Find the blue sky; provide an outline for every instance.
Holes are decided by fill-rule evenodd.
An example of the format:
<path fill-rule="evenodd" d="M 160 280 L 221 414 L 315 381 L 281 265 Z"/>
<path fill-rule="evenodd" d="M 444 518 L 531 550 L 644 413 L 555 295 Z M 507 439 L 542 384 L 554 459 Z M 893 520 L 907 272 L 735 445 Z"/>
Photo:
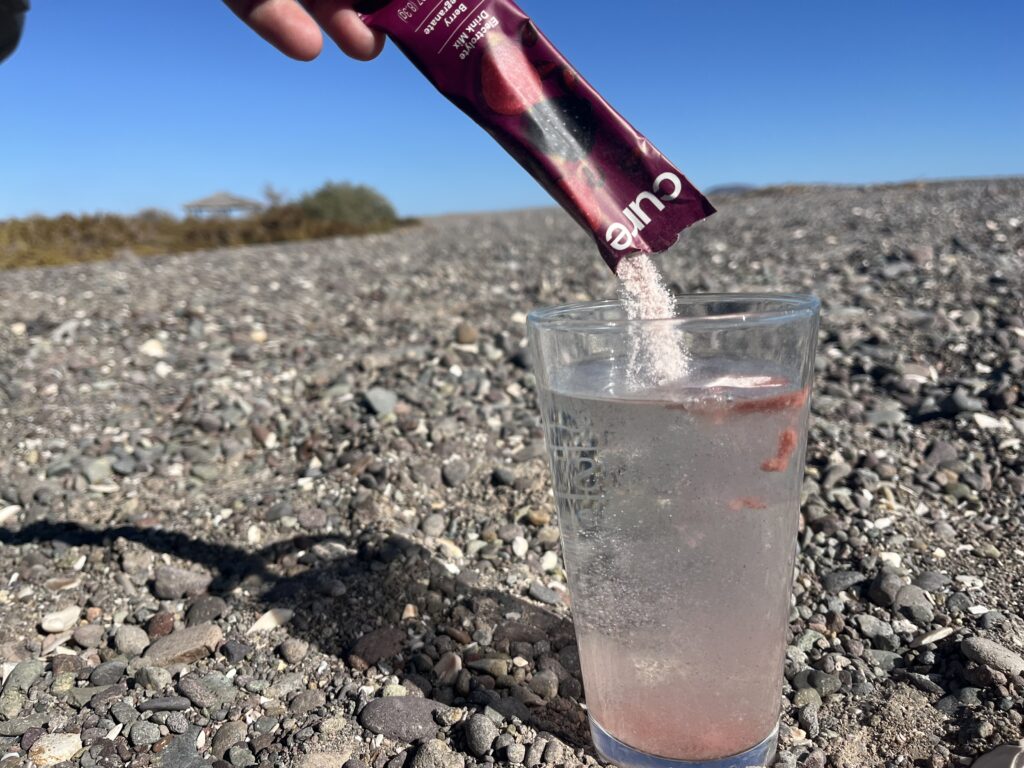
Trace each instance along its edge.
<path fill-rule="evenodd" d="M 20 49 L 0 69 L 0 218 L 38 213 L 117 211 L 160 207 L 177 213 L 185 201 L 222 189 L 258 197 L 266 183 L 294 196 L 329 179 L 370 183 L 390 197 L 405 215 L 541 205 L 550 200 L 484 133 L 441 98 L 395 49 L 369 64 L 350 61 L 332 48 L 311 64 L 288 61 L 248 30 L 216 0 L 69 2 L 35 1 Z M 658 0 L 522 0 L 521 4 L 590 81 L 701 187 L 727 183 L 837 182 L 856 183 L 924 178 L 1024 174 L 1024 74 L 1019 54 L 1024 5 L 1018 0 L 992 0 L 984 3 L 863 1 L 856 3 Z"/>

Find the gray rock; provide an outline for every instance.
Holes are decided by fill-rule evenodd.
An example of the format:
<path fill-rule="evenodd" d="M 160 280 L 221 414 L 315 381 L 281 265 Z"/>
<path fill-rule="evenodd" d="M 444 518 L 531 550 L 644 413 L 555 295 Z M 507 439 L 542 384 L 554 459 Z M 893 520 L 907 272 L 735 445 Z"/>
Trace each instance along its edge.
<path fill-rule="evenodd" d="M 137 720 L 140 716 L 139 711 L 126 700 L 115 701 L 111 706 L 110 713 L 117 722 L 129 726 Z"/>
<path fill-rule="evenodd" d="M 431 739 L 418 748 L 408 768 L 465 768 L 465 758 L 461 755 L 452 751 L 444 742 L 436 739 Z"/>
<path fill-rule="evenodd" d="M 221 597 L 210 595 L 200 595 L 190 605 L 186 614 L 186 625 L 193 626 L 212 621 L 228 613 L 227 603 Z"/>
<path fill-rule="evenodd" d="M 233 767 L 240 768 L 244 768 L 255 765 L 256 761 L 255 757 L 247 747 L 240 745 L 235 745 L 228 750 L 228 760 Z"/>
<path fill-rule="evenodd" d="M 236 697 L 237 691 L 231 679 L 218 672 L 214 672 L 206 675 L 189 674 L 181 678 L 177 686 L 179 693 L 189 699 L 192 704 L 199 708 L 211 708 L 230 704 Z"/>
<path fill-rule="evenodd" d="M 1024 768 L 1024 746 L 1016 745 L 1003 745 L 981 756 L 972 763 L 972 768 Z"/>
<path fill-rule="evenodd" d="M 323 691 L 314 689 L 301 692 L 294 697 L 289 703 L 289 712 L 296 717 L 304 715 L 311 711 L 323 706 L 326 702 L 326 697 Z"/>
<path fill-rule="evenodd" d="M 141 702 L 138 706 L 139 711 L 183 711 L 191 708 L 191 702 L 186 698 L 182 696 L 165 696 L 161 697 L 155 697 Z"/>
<path fill-rule="evenodd" d="M 377 415 L 386 415 L 392 413 L 398 402 L 398 397 L 396 393 L 388 389 L 377 387 L 373 387 L 366 392 L 365 397 L 366 403 L 372 412 Z"/>
<path fill-rule="evenodd" d="M 172 738 L 166 749 L 156 755 L 152 764 L 158 768 L 203 768 L 209 764 L 198 753 L 196 746 L 201 729 L 197 726 L 192 726 L 185 732 Z"/>
<path fill-rule="evenodd" d="M 442 478 L 445 484 L 450 487 L 457 487 L 467 480 L 471 471 L 470 465 L 464 460 L 458 458 L 454 458 L 445 463 L 442 468 Z"/>
<path fill-rule="evenodd" d="M 130 731 L 130 740 L 132 744 L 137 747 L 149 746 L 159 740 L 161 737 L 159 726 L 155 723 L 148 721 L 139 720 L 132 725 Z"/>
<path fill-rule="evenodd" d="M 188 730 L 189 726 L 188 718 L 181 712 L 168 712 L 165 719 L 165 723 L 171 733 L 178 734 L 184 733 Z"/>
<path fill-rule="evenodd" d="M 90 684 L 96 686 L 108 686 L 116 684 L 124 675 L 127 667 L 126 662 L 116 660 L 102 663 L 95 668 L 90 675 L 89 680 Z"/>
<path fill-rule="evenodd" d="M 45 712 L 0 721 L 0 737 L 14 737 L 21 736 L 29 730 L 33 728 L 38 728 L 44 726 L 49 720 L 50 714 Z"/>
<path fill-rule="evenodd" d="M 914 578 L 913 584 L 928 592 L 937 592 L 951 583 L 950 577 L 940 572 L 934 571 L 924 571 Z"/>
<path fill-rule="evenodd" d="M 172 679 L 171 673 L 161 667 L 153 666 L 148 666 L 138 670 L 135 675 L 136 681 L 147 690 L 153 692 L 158 692 L 163 690 L 171 683 Z"/>
<path fill-rule="evenodd" d="M 118 651 L 126 656 L 133 657 L 141 655 L 150 644 L 150 640 L 145 630 L 139 626 L 131 625 L 123 625 L 115 632 L 114 642 L 115 646 Z"/>
<path fill-rule="evenodd" d="M 1024 657 L 1000 644 L 984 638 L 976 637 L 969 637 L 962 641 L 960 647 L 964 656 L 973 661 L 1009 675 L 1018 675 L 1024 673 Z"/>
<path fill-rule="evenodd" d="M 511 764 L 522 764 L 526 755 L 526 747 L 521 744 L 515 743 L 507 746 L 505 750 L 506 760 Z"/>
<path fill-rule="evenodd" d="M 245 740 L 248 729 L 246 723 L 239 721 L 229 721 L 221 726 L 217 731 L 212 740 L 211 745 L 211 753 L 218 759 L 223 757 L 231 747 Z"/>
<path fill-rule="evenodd" d="M 175 664 L 188 664 L 208 655 L 223 641 L 223 632 L 214 624 L 204 624 L 179 630 L 158 639 L 147 648 L 143 657 L 149 659 L 152 663 L 164 666 Z"/>
<path fill-rule="evenodd" d="M 930 601 L 926 592 L 918 586 L 908 585 L 902 587 L 898 593 L 893 603 L 893 608 L 920 626 L 927 626 L 934 619 L 934 612 Z"/>
<path fill-rule="evenodd" d="M 834 571 L 824 576 L 822 580 L 823 585 L 827 591 L 834 594 L 852 587 L 867 580 L 867 578 L 864 574 L 857 571 Z"/>
<path fill-rule="evenodd" d="M 466 725 L 466 741 L 469 752 L 477 757 L 483 757 L 490 749 L 498 735 L 498 729 L 491 719 L 483 715 L 477 714 L 470 718 Z"/>
<path fill-rule="evenodd" d="M 83 648 L 97 648 L 102 644 L 107 630 L 102 625 L 94 624 L 89 624 L 78 627 L 73 631 L 72 638 L 76 644 Z"/>
<path fill-rule="evenodd" d="M 45 673 L 46 661 L 36 660 L 18 662 L 8 676 L 3 687 L 4 692 L 11 691 L 27 692 L 36 681 Z"/>
<path fill-rule="evenodd" d="M 382 734 L 388 738 L 406 742 L 413 742 L 435 735 L 439 729 L 434 717 L 436 713 L 444 713 L 449 709 L 446 705 L 430 699 L 406 696 L 376 699 L 368 703 L 359 714 L 359 723 L 368 730 L 376 734 Z"/>
<path fill-rule="evenodd" d="M 210 574 L 167 565 L 159 565 L 155 570 L 153 592 L 160 599 L 174 600 L 199 595 L 206 591 L 213 579 Z"/>
<path fill-rule="evenodd" d="M 447 527 L 447 520 L 442 514 L 434 513 L 427 516 L 421 524 L 420 528 L 425 535 L 433 537 L 438 537 L 443 535 Z"/>
<path fill-rule="evenodd" d="M 288 663 L 293 665 L 298 664 L 307 656 L 309 649 L 309 643 L 299 638 L 289 637 L 278 647 L 278 651 L 282 658 Z"/>
<path fill-rule="evenodd" d="M 551 670 L 543 670 L 534 674 L 529 684 L 531 690 L 539 696 L 545 699 L 552 699 L 558 694 L 559 682 L 557 674 Z"/>
<path fill-rule="evenodd" d="M 873 580 L 868 590 L 868 596 L 874 603 L 883 607 L 891 607 L 897 595 L 904 585 L 903 580 L 896 574 L 890 571 L 881 571 Z"/>
<path fill-rule="evenodd" d="M 529 593 L 530 597 L 543 603 L 550 605 L 560 605 L 562 602 L 561 594 L 537 581 L 530 584 Z"/>
<path fill-rule="evenodd" d="M 107 482 L 112 479 L 112 461 L 106 457 L 89 459 L 82 464 L 82 472 L 90 484 L 101 484 Z"/>
<path fill-rule="evenodd" d="M 860 614 L 852 617 L 852 622 L 857 628 L 862 636 L 871 641 L 875 648 L 892 651 L 898 647 L 898 642 L 890 624 L 869 614 Z"/>

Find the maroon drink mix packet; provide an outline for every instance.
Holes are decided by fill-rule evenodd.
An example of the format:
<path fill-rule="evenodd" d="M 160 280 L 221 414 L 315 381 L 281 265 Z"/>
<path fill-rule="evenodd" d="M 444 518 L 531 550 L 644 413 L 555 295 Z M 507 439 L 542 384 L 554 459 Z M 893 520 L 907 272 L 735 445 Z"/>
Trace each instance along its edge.
<path fill-rule="evenodd" d="M 651 143 L 620 116 L 576 71 L 512 0 L 364 0 L 356 6 L 368 25 L 384 31 L 442 93 L 486 130 L 596 239 L 606 263 L 614 270 L 625 255 L 663 251 L 673 244 L 683 229 L 715 212 L 710 202 Z"/>

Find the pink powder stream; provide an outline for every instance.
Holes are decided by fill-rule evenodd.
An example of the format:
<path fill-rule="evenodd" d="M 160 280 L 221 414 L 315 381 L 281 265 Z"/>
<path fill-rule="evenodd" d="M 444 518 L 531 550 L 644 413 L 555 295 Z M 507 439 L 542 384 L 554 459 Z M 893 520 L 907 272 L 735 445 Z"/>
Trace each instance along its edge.
<path fill-rule="evenodd" d="M 631 388 L 643 388 L 663 386 L 687 375 L 689 360 L 671 324 L 639 325 L 631 334 L 627 377 Z M 621 281 L 620 297 L 628 318 L 632 320 L 648 320 L 669 319 L 675 317 L 675 302 L 655 264 L 647 254 L 640 254 L 623 259 L 616 272 Z"/>

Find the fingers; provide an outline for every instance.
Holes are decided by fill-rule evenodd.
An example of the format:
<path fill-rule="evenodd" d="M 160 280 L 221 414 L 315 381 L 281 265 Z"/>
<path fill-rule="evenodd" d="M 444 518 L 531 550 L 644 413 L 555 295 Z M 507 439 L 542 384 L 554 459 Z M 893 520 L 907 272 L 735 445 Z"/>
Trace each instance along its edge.
<path fill-rule="evenodd" d="M 322 36 L 316 22 L 310 16 L 295 0 L 224 0 L 227 6 L 247 24 L 265 39 L 285 54 L 293 58 L 306 61 L 314 59 L 322 50 Z"/>
<path fill-rule="evenodd" d="M 370 29 L 352 8 L 356 0 L 307 0 L 307 6 L 322 28 L 332 38 L 345 54 L 359 60 L 368 60 L 376 57 L 382 51 L 385 41 L 383 33 Z"/>

